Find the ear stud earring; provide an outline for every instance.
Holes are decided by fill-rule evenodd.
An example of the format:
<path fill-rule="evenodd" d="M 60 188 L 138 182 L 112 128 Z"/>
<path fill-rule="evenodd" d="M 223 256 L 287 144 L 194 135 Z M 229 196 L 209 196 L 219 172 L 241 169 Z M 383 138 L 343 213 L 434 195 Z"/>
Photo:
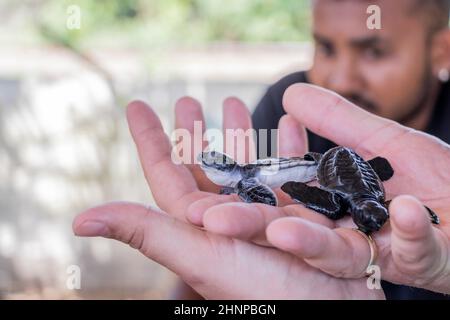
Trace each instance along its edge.
<path fill-rule="evenodd" d="M 445 68 L 443 68 L 439 70 L 438 75 L 439 80 L 444 83 L 449 81 L 450 79 L 450 71 L 447 69 Z"/>

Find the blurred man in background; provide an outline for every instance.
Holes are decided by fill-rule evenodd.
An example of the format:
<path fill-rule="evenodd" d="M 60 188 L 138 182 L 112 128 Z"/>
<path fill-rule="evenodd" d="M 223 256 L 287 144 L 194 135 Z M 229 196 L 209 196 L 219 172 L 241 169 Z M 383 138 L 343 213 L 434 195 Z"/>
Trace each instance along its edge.
<path fill-rule="evenodd" d="M 313 36 L 315 44 L 314 62 L 312 68 L 305 72 L 295 72 L 283 78 L 269 88 L 257 106 L 252 118 L 255 129 L 277 129 L 280 118 L 285 114 L 282 104 L 283 93 L 293 83 L 311 83 L 334 91 L 359 106 L 377 115 L 391 119 L 418 130 L 424 131 L 450 143 L 450 35 L 449 22 L 450 0 L 375 0 L 371 1 L 359 0 L 316 0 L 312 2 L 313 18 Z M 446 298 L 442 295 L 423 290 L 395 285 L 385 282 L 383 288 L 388 299 L 421 299 Z M 309 150 L 322 153 L 334 146 L 331 142 L 308 132 Z M 368 27 L 367 22 L 370 15 L 367 10 L 373 3 L 381 9 L 381 28 L 372 30 Z M 175 297 L 187 298 L 194 297 L 186 287 L 180 287 Z M 267 145 L 268 154 L 271 154 L 270 145 Z"/>
<path fill-rule="evenodd" d="M 280 118 L 285 114 L 282 104 L 282 98 L 285 91 L 292 84 L 302 82 L 311 83 L 332 90 L 365 109 L 380 116 L 391 119 L 418 130 L 424 131 L 450 143 L 450 35 L 449 22 L 450 0 L 381 0 L 375 1 L 353 0 L 314 0 L 312 4 L 314 21 L 312 30 L 315 44 L 314 64 L 309 71 L 290 74 L 271 86 L 258 105 L 253 115 L 253 124 L 256 129 L 276 129 Z M 384 283 L 383 288 L 388 299 L 422 299 L 443 298 L 445 296 L 419 289 L 410 288 Z M 375 3 L 381 10 L 381 30 L 370 30 L 367 26 L 367 7 Z M 331 142 L 309 132 L 309 150 L 322 153 L 334 146 Z"/>

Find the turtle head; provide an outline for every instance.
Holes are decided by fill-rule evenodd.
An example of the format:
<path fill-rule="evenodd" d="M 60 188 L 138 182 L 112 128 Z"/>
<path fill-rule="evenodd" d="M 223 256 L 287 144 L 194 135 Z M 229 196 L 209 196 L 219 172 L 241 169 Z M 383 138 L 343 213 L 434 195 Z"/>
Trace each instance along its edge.
<path fill-rule="evenodd" d="M 208 178 L 213 182 L 218 185 L 223 186 L 231 186 L 237 183 L 239 177 L 234 173 L 237 173 L 236 168 L 238 166 L 236 162 L 229 157 L 224 154 L 214 151 L 209 152 L 204 152 L 199 155 L 197 160 L 200 166 Z"/>
<path fill-rule="evenodd" d="M 389 216 L 387 209 L 377 201 L 368 200 L 361 203 L 353 212 L 353 220 L 360 230 L 368 234 L 369 233 L 380 230 L 384 223 L 388 220 Z"/>
<path fill-rule="evenodd" d="M 220 170 L 225 170 L 228 168 L 234 167 L 236 165 L 235 161 L 226 155 L 216 151 L 212 151 L 210 152 L 202 152 L 198 157 L 198 161 L 202 168 L 206 169 L 208 168 Z"/>
<path fill-rule="evenodd" d="M 204 171 L 218 171 L 226 173 L 234 170 L 237 165 L 235 161 L 226 155 L 222 153 L 215 151 L 209 152 L 202 152 L 198 157 L 198 162 Z"/>

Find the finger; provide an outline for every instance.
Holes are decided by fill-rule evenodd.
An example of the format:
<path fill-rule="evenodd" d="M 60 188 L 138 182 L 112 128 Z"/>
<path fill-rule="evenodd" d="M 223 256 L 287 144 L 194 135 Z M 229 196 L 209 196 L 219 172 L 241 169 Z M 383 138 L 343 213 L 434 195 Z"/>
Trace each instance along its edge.
<path fill-rule="evenodd" d="M 196 163 L 196 156 L 208 147 L 208 142 L 203 138 L 206 128 L 206 124 L 200 103 L 195 99 L 188 97 L 183 97 L 177 101 L 175 108 L 175 127 L 177 130 L 184 129 L 189 133 L 190 138 L 187 143 L 184 141 L 179 144 L 183 151 L 187 150 L 190 154 L 189 161 L 186 165 L 194 177 L 200 190 L 218 193 L 220 188 L 214 184 L 209 180 L 201 169 Z"/>
<path fill-rule="evenodd" d="M 189 164 L 194 164 L 198 154 L 208 147 L 208 143 L 203 138 L 206 128 L 204 117 L 200 103 L 195 99 L 188 97 L 183 97 L 176 102 L 175 109 L 175 129 L 184 129 L 188 131 L 191 137 L 190 144 L 183 144 L 183 149 L 185 148 L 191 151 Z"/>
<path fill-rule="evenodd" d="M 279 122 L 279 142 L 280 140 L 279 149 L 279 153 L 281 157 L 295 157 L 302 156 L 308 152 L 308 145 L 307 134 L 305 128 L 295 120 L 295 118 L 290 115 L 284 115 Z"/>
<path fill-rule="evenodd" d="M 406 133 L 409 129 L 400 125 L 393 121 L 376 116 L 356 106 L 345 99 L 330 91 L 312 85 L 302 84 L 295 84 L 287 89 L 283 98 L 283 105 L 288 114 L 292 115 L 296 120 L 313 132 L 323 137 L 333 141 L 337 144 L 349 147 L 364 156 L 372 156 L 376 153 L 382 153 L 383 148 L 398 137 Z"/>
<path fill-rule="evenodd" d="M 205 230 L 218 234 L 242 240 L 251 240 L 260 243 L 265 243 L 264 231 L 269 220 L 275 219 L 283 215 L 280 208 L 269 206 L 266 208 L 261 204 L 233 203 L 225 203 L 225 204 L 214 206 L 205 211 L 203 219 L 203 223 Z"/>
<path fill-rule="evenodd" d="M 232 194 L 230 195 L 211 195 L 198 200 L 191 203 L 188 207 L 186 211 L 186 217 L 189 222 L 197 226 L 202 227 L 203 225 L 203 217 L 205 212 L 211 207 L 226 203 L 235 202 L 242 202 L 237 194 Z"/>
<path fill-rule="evenodd" d="M 205 229 L 211 232 L 243 240 L 251 240 L 255 242 L 267 244 L 266 237 L 266 227 L 273 221 L 277 219 L 289 216 L 301 217 L 324 225 L 329 228 L 334 226 L 333 222 L 321 215 L 298 205 L 289 206 L 281 208 L 259 204 L 235 203 L 225 203 L 225 204 L 201 208 L 204 210 L 203 219 L 203 224 Z M 206 201 L 200 200 L 196 206 L 200 209 Z"/>
<path fill-rule="evenodd" d="M 188 284 L 196 284 L 200 282 L 217 280 L 217 274 L 221 274 L 221 269 L 228 268 L 226 259 L 219 259 L 213 246 L 215 239 L 207 239 L 204 232 L 194 228 L 165 214 L 158 210 L 131 203 L 111 203 L 90 209 L 76 217 L 73 223 L 73 230 L 76 235 L 86 237 L 99 236 L 118 240 L 138 250 L 149 258 L 163 265 L 182 277 Z M 224 257 L 230 256 L 225 253 L 227 248 L 222 246 Z"/>
<path fill-rule="evenodd" d="M 283 207 L 291 205 L 297 204 L 289 195 L 279 188 L 276 188 L 272 191 L 274 191 L 278 200 L 278 205 L 279 207 Z"/>
<path fill-rule="evenodd" d="M 170 142 L 163 129 L 158 117 L 144 102 L 136 101 L 129 104 L 127 110 L 127 117 L 130 130 L 136 145 L 145 176 L 158 206 L 168 212 L 172 212 L 174 207 L 180 199 L 184 196 L 198 190 L 195 180 L 187 168 L 183 165 L 178 165 L 173 162 L 171 158 L 171 154 L 172 150 Z"/>
<path fill-rule="evenodd" d="M 211 195 L 192 202 L 188 207 L 186 211 L 186 217 L 189 222 L 197 226 L 202 227 L 204 224 L 204 215 L 206 211 L 212 207 L 222 204 L 231 203 L 241 203 L 242 201 L 237 194 L 233 194 L 229 195 Z M 276 191 L 280 206 L 280 207 L 284 207 L 288 215 L 302 215 L 302 211 L 296 212 L 296 208 L 303 208 L 296 205 L 287 208 L 285 207 L 292 204 L 292 202 L 287 194 L 280 190 Z M 328 224 L 334 226 L 334 223 L 324 217 L 309 210 L 307 210 L 305 216 L 319 223 L 326 225 Z M 230 216 L 231 220 L 235 216 Z"/>
<path fill-rule="evenodd" d="M 392 228 L 391 245 L 392 257 L 396 265 L 401 272 L 414 278 L 415 281 L 425 280 L 426 282 L 430 282 L 440 275 L 441 273 L 449 263 L 448 258 L 449 248 L 440 231 L 432 226 L 430 220 L 428 212 L 418 200 L 410 196 L 399 196 L 392 201 L 390 205 L 391 224 Z"/>
<path fill-rule="evenodd" d="M 291 253 L 302 259 L 310 265 L 327 273 L 335 277 L 344 278 L 360 278 L 364 275 L 370 259 L 370 248 L 366 240 L 354 230 L 341 228 L 337 229 L 331 229 L 319 224 L 304 219 L 294 218 L 286 218 L 276 220 L 269 225 L 267 229 L 267 239 L 274 246 L 280 249 Z"/>
<path fill-rule="evenodd" d="M 283 115 L 280 120 L 278 125 L 279 133 L 279 155 L 282 157 L 295 157 L 304 156 L 308 151 L 308 141 L 307 136 L 306 129 L 300 124 L 290 115 Z M 280 189 L 275 190 L 275 191 L 281 207 L 293 204 L 296 202 L 287 194 Z"/>
<path fill-rule="evenodd" d="M 223 121 L 224 143 L 224 151 L 239 163 L 248 163 L 256 160 L 256 152 L 252 127 L 251 117 L 248 110 L 243 102 L 236 98 L 230 97 L 225 100 L 223 104 Z"/>

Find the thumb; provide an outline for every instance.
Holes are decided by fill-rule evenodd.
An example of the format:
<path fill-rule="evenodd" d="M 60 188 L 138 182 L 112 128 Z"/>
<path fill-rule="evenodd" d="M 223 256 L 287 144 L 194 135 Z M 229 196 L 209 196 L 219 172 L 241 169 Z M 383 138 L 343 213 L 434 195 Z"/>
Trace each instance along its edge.
<path fill-rule="evenodd" d="M 180 276 L 192 286 L 200 284 L 214 276 L 209 270 L 216 270 L 219 274 L 224 264 L 217 259 L 213 247 L 214 241 L 207 239 L 206 233 L 171 217 L 156 209 L 133 203 L 118 202 L 107 204 L 92 208 L 80 214 L 74 219 L 73 228 L 75 235 L 85 237 L 99 236 L 118 240 L 138 250 L 149 258 L 168 268 Z"/>
<path fill-rule="evenodd" d="M 448 264 L 448 243 L 439 229 L 432 227 L 429 215 L 425 207 L 415 198 L 411 196 L 399 196 L 393 200 L 390 206 L 391 223 L 392 227 L 391 244 L 392 257 L 399 271 L 406 275 L 411 277 L 413 282 L 422 287 L 426 287 L 430 285 L 439 277 L 443 276 L 443 272 Z"/>

